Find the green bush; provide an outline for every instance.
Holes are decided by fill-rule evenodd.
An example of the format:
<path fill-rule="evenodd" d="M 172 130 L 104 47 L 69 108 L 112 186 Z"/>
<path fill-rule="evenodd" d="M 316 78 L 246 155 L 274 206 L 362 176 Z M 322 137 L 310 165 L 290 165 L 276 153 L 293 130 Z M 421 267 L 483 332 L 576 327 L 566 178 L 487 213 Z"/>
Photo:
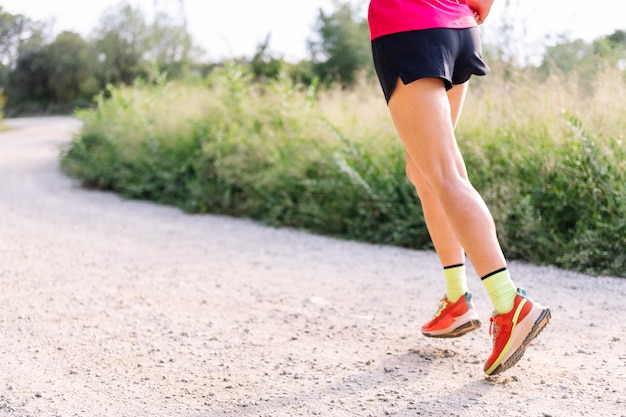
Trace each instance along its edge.
<path fill-rule="evenodd" d="M 369 85 L 350 91 L 319 91 L 304 88 L 284 77 L 261 85 L 252 83 L 250 74 L 234 64 L 212 72 L 204 84 L 190 86 L 161 80 L 155 86 L 137 85 L 131 88 L 111 89 L 99 98 L 97 108 L 76 113 L 84 124 L 82 133 L 69 144 L 62 156 L 62 168 L 88 186 L 112 190 L 125 196 L 172 204 L 191 212 L 208 212 L 250 217 L 274 226 L 290 226 L 349 239 L 423 249 L 432 247 L 414 188 L 405 179 L 403 150 L 391 124 L 378 87 Z M 506 256 L 542 264 L 548 263 L 588 273 L 626 276 L 626 178 L 624 147 L 613 131 L 619 131 L 625 115 L 617 110 L 612 121 L 571 105 L 569 114 L 561 111 L 576 93 L 563 84 L 540 90 L 548 84 L 535 81 L 510 85 L 495 76 L 493 81 L 480 81 L 470 97 L 457 135 L 473 181 L 494 214 Z M 590 135 L 582 126 L 602 126 L 603 136 Z"/>
<path fill-rule="evenodd" d="M 4 112 L 7 100 L 7 97 L 5 96 L 3 88 L 0 88 L 0 126 L 4 117 Z"/>
<path fill-rule="evenodd" d="M 528 135 L 522 138 L 510 131 L 496 132 L 497 137 L 478 151 L 474 146 L 465 151 L 471 176 L 492 210 L 500 233 L 500 239 L 507 256 L 539 263 L 552 263 L 566 268 L 594 274 L 626 275 L 626 187 L 625 150 L 620 140 L 604 140 L 602 150 L 597 147 L 597 139 L 587 135 L 577 117 L 563 113 L 561 121 L 568 131 L 560 142 L 548 141 L 544 137 Z"/>

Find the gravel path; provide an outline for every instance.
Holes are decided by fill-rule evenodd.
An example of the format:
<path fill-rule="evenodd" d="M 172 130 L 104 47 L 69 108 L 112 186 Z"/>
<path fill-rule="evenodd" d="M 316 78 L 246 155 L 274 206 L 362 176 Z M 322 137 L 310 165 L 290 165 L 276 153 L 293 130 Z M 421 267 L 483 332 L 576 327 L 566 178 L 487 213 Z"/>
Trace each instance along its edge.
<path fill-rule="evenodd" d="M 58 171 L 58 149 L 81 126 L 72 118 L 36 118 L 6 121 L 15 129 L 0 134 L 0 415 L 17 416 L 385 416 L 626 416 L 626 321 L 620 314 L 626 294 L 626 279 L 595 278 L 551 268 L 512 262 L 510 266 L 517 284 L 526 288 L 530 296 L 552 307 L 553 319 L 517 366 L 499 376 L 486 379 L 481 369 L 491 347 L 487 326 L 460 339 L 434 340 L 421 337 L 418 326 L 433 314 L 444 287 L 435 253 L 340 241 L 292 230 L 263 227 L 250 221 L 210 215 L 188 215 L 170 207 L 122 199 L 112 194 L 82 189 Z M 481 316 L 488 322 L 491 304 L 473 272 L 469 280 Z"/>

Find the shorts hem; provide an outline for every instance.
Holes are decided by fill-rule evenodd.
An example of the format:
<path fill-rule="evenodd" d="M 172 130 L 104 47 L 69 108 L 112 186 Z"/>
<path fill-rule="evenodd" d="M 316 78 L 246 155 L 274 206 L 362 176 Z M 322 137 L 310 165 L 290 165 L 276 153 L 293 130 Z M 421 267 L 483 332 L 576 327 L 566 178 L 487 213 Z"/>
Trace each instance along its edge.
<path fill-rule="evenodd" d="M 482 58 L 482 47 L 478 30 L 474 27 L 465 29 L 451 29 L 447 28 L 401 32 L 383 36 L 374 40 L 372 44 L 372 54 L 377 75 L 388 103 L 399 77 L 405 85 L 422 78 L 440 78 L 448 91 L 455 85 L 462 84 L 468 81 L 472 75 L 485 75 L 489 72 L 489 68 Z"/>

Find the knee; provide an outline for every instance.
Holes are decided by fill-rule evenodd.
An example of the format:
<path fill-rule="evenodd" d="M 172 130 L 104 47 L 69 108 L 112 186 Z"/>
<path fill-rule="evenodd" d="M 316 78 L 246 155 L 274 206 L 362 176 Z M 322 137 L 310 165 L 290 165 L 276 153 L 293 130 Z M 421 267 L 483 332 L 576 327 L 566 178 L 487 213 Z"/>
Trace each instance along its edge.
<path fill-rule="evenodd" d="M 473 188 L 468 178 L 461 175 L 448 175 L 444 176 L 435 176 L 427 179 L 429 190 L 440 200 L 449 196 L 457 196 L 465 193 L 469 189 Z"/>

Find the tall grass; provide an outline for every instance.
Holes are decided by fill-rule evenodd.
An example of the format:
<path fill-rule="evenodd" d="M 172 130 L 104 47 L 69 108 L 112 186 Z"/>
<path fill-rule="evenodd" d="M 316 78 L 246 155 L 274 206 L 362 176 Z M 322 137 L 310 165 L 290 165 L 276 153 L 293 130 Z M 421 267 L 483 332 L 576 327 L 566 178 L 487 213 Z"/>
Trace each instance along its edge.
<path fill-rule="evenodd" d="M 575 78 L 555 77 L 541 83 L 521 73 L 515 83 L 496 77 L 480 86 L 481 90 L 470 98 L 459 135 L 474 183 L 485 197 L 496 219 L 504 248 L 509 256 L 539 263 L 552 263 L 563 267 L 590 273 L 626 276 L 626 149 L 623 136 L 626 131 L 626 87 L 622 72 L 606 69 L 597 74 L 591 91 L 578 85 Z"/>
<path fill-rule="evenodd" d="M 251 83 L 250 75 L 234 64 L 216 71 L 201 85 L 170 84 L 162 80 L 155 85 L 111 90 L 100 98 L 96 109 L 77 112 L 84 123 L 83 131 L 62 154 L 62 168 L 79 179 L 87 186 L 113 190 L 127 196 L 177 205 L 190 212 L 208 212 L 250 217 L 272 225 L 286 225 L 346 238 L 416 248 L 432 247 L 415 192 L 404 175 L 404 152 L 391 123 L 379 86 L 365 83 L 350 91 L 317 91 L 296 86 L 286 78 L 260 85 Z M 548 263 L 589 273 L 626 276 L 626 181 L 625 150 L 622 140 L 626 121 L 625 88 L 622 75 L 608 69 L 598 75 L 591 93 L 563 76 L 543 81 L 521 72 L 507 81 L 495 73 L 474 82 L 457 134 L 472 179 L 493 212 L 507 256 L 542 264 Z"/>

